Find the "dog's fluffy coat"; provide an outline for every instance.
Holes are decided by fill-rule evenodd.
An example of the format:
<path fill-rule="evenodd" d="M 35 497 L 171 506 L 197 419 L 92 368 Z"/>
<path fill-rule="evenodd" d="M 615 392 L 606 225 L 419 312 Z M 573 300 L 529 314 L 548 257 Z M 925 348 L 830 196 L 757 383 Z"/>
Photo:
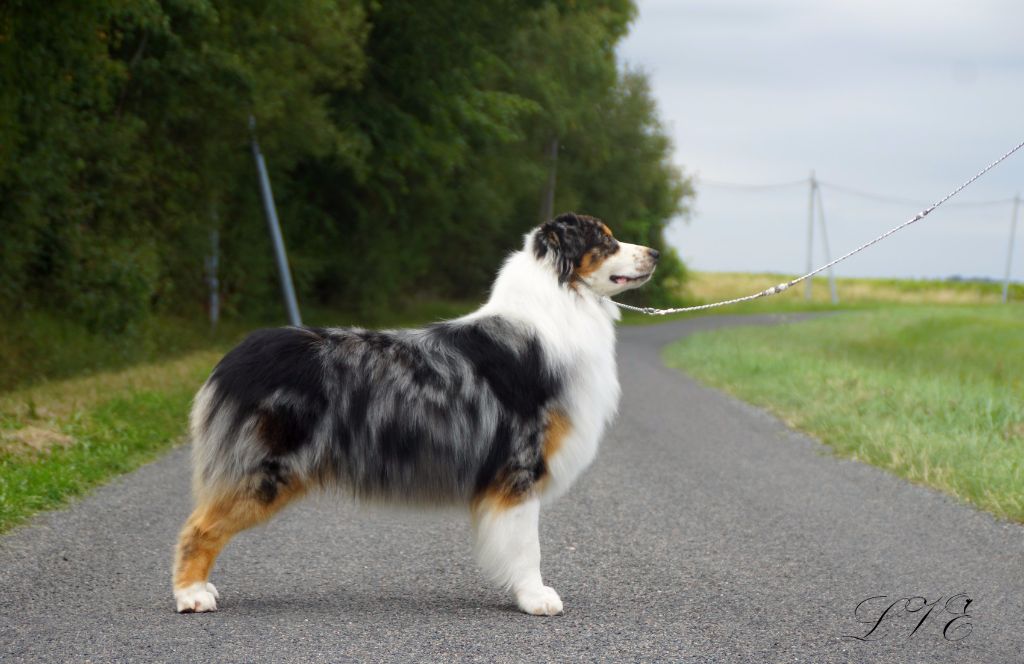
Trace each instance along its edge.
<path fill-rule="evenodd" d="M 540 501 L 562 494 L 594 457 L 602 433 L 615 412 L 619 396 L 614 354 L 615 306 L 602 297 L 645 283 L 655 266 L 657 251 L 617 242 L 606 225 L 591 217 L 566 213 L 527 234 L 524 249 L 511 255 L 499 273 L 488 302 L 472 315 L 420 329 L 390 331 L 297 327 L 257 331 L 224 357 L 196 396 L 191 417 L 196 508 L 181 534 L 175 562 L 174 587 L 178 611 L 214 611 L 218 592 L 207 579 L 217 553 L 235 533 L 266 518 L 311 487 L 340 487 L 366 498 L 418 503 L 469 504 L 473 516 L 476 554 L 484 572 L 499 584 L 512 590 L 522 611 L 546 616 L 563 610 L 559 595 L 541 582 L 537 530 Z"/>

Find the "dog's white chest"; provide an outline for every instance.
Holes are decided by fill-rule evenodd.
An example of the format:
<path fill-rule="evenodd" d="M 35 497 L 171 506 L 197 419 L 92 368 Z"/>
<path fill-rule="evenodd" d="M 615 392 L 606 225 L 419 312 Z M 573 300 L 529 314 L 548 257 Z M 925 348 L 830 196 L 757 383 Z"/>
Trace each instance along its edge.
<path fill-rule="evenodd" d="M 604 357 L 577 365 L 574 370 L 566 400 L 567 413 L 570 423 L 570 428 L 558 449 L 547 461 L 550 479 L 544 493 L 546 500 L 562 495 L 595 458 L 603 434 L 616 413 L 620 396 L 620 387 L 613 353 L 608 353 Z"/>

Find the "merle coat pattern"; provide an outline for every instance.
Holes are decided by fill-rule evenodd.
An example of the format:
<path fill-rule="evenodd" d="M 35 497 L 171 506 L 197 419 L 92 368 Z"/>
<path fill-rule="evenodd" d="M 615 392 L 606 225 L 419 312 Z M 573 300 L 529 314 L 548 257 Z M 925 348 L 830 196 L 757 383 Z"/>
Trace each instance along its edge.
<path fill-rule="evenodd" d="M 503 267 L 488 302 L 474 314 L 421 329 L 381 331 L 335 328 L 291 327 L 256 331 L 223 358 L 195 397 L 191 420 L 196 508 L 182 532 L 175 562 L 175 595 L 179 611 L 214 611 L 219 594 L 207 579 L 217 554 L 235 533 L 266 518 L 311 488 L 336 488 L 364 499 L 423 504 L 467 504 L 473 514 L 478 559 L 488 576 L 512 590 L 524 612 L 548 615 L 562 611 L 561 598 L 540 580 L 537 530 L 539 503 L 563 493 L 596 453 L 597 443 L 616 407 L 619 391 L 614 362 L 614 306 L 603 297 L 646 283 L 658 258 L 654 250 L 618 242 L 601 221 L 581 215 L 564 214 L 532 231 Z"/>

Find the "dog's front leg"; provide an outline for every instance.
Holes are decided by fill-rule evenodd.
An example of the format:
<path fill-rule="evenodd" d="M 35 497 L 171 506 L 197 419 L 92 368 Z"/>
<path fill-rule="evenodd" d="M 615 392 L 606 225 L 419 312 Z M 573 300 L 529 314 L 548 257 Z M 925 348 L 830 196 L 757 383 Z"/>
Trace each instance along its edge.
<path fill-rule="evenodd" d="M 475 506 L 474 513 L 475 550 L 478 562 L 485 573 L 495 582 L 514 593 L 519 608 L 528 614 L 549 616 L 561 613 L 563 606 L 560 597 L 554 589 L 543 584 L 540 569 L 539 522 L 539 499 L 528 498 L 519 502 L 485 499 Z"/>

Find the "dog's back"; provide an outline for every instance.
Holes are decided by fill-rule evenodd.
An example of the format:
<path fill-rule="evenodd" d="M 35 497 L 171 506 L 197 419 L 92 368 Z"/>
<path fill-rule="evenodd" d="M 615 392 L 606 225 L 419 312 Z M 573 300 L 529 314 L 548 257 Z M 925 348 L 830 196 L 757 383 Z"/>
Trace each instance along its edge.
<path fill-rule="evenodd" d="M 196 397 L 192 419 L 196 495 L 243 494 L 271 503 L 280 492 L 311 484 L 344 487 L 363 497 L 423 501 L 468 501 L 492 484 L 500 473 L 506 483 L 529 485 L 544 472 L 539 443 L 548 411 L 556 406 L 561 386 L 537 339 L 524 329 L 496 316 L 469 322 L 442 323 L 422 330 L 378 331 L 294 327 L 256 331 L 222 359 Z"/>

